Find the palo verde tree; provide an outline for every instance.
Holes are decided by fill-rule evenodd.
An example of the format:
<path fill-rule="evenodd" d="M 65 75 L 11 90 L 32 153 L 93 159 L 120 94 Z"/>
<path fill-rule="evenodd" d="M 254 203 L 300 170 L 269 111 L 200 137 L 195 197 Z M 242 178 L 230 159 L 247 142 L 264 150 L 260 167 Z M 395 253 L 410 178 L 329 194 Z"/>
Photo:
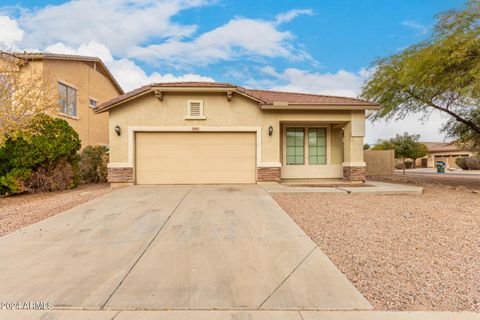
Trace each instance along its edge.
<path fill-rule="evenodd" d="M 406 132 L 402 135 L 398 134 L 393 138 L 384 140 L 380 140 L 373 146 L 372 150 L 394 150 L 395 158 L 402 160 L 404 173 L 405 175 L 405 163 L 406 159 L 411 159 L 415 163 L 416 159 L 423 157 L 428 154 L 428 149 L 426 145 L 419 142 L 420 136 L 418 135 L 410 135 Z"/>
<path fill-rule="evenodd" d="M 417 114 L 423 118 L 428 117 L 432 111 L 437 110 L 450 116 L 452 120 L 444 126 L 443 131 L 449 136 L 480 149 L 480 0 L 470 0 L 461 11 L 452 10 L 439 15 L 432 36 L 428 40 L 408 48 L 398 54 L 376 61 L 373 68 L 373 74 L 363 88 L 362 97 L 371 101 L 379 103 L 383 107 L 374 113 L 370 119 L 400 119 L 410 114 Z"/>

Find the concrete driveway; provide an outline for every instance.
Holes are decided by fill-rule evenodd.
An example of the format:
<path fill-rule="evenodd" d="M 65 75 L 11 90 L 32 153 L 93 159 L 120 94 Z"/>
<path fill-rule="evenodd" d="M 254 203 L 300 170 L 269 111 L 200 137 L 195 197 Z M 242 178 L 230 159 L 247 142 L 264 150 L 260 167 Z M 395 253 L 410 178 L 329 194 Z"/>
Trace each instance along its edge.
<path fill-rule="evenodd" d="M 0 301 L 24 302 L 29 301 L 52 302 L 56 308 L 124 309 L 205 309 L 334 310 L 371 309 L 371 305 L 262 188 L 256 185 L 228 186 L 133 186 L 116 191 L 63 213 L 0 238 Z"/>

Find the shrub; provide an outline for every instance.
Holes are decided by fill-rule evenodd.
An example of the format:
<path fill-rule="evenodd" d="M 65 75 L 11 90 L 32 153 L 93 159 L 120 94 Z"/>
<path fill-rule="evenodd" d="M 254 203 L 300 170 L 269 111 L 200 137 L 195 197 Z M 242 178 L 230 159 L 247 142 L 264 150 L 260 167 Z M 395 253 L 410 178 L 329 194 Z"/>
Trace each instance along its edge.
<path fill-rule="evenodd" d="M 4 175 L 0 177 L 0 194 L 13 194 L 25 192 L 25 188 L 23 180 L 30 175 L 30 170 L 26 169 L 19 169 L 15 168 Z"/>
<path fill-rule="evenodd" d="M 79 172 L 81 179 L 82 183 L 93 183 L 106 182 L 107 180 L 108 147 L 103 146 L 86 146 L 80 154 L 79 168 Z"/>
<path fill-rule="evenodd" d="M 65 120 L 53 118 L 43 114 L 34 117 L 29 127 L 25 130 L 15 135 L 15 138 L 9 137 L 0 148 L 0 178 L 4 178 L 0 194 L 6 194 L 19 193 L 24 191 L 23 180 L 30 178 L 28 174 L 19 174 L 27 172 L 37 174 L 37 177 L 32 177 L 29 181 L 27 189 L 32 192 L 35 186 L 42 185 L 41 189 L 53 189 L 57 190 L 61 186 L 69 186 L 75 183 L 75 163 L 78 159 L 76 154 L 80 147 L 80 142 L 78 134 L 68 124 Z M 73 175 L 66 175 L 66 178 L 71 177 L 70 183 L 56 182 L 46 188 L 48 177 L 53 177 L 59 169 L 55 169 L 61 163 L 69 163 Z"/>
<path fill-rule="evenodd" d="M 404 164 L 402 163 L 399 163 L 395 164 L 395 169 L 400 170 L 402 170 L 404 168 Z"/>
<path fill-rule="evenodd" d="M 466 165 L 469 171 L 470 170 L 480 170 L 480 158 L 478 157 L 473 156 L 465 158 Z"/>
<path fill-rule="evenodd" d="M 414 162 L 412 161 L 405 161 L 405 167 L 406 169 L 410 169 L 414 167 Z"/>
<path fill-rule="evenodd" d="M 77 186 L 75 176 L 74 165 L 73 165 L 65 160 L 61 160 L 55 165 L 49 168 L 40 168 L 35 172 L 34 172 L 27 178 L 26 178 L 24 183 L 26 191 L 32 193 L 63 190 L 70 189 Z"/>
<path fill-rule="evenodd" d="M 455 160 L 456 165 L 463 170 L 468 170 L 468 167 L 466 163 L 466 158 L 464 157 L 460 157 Z"/>

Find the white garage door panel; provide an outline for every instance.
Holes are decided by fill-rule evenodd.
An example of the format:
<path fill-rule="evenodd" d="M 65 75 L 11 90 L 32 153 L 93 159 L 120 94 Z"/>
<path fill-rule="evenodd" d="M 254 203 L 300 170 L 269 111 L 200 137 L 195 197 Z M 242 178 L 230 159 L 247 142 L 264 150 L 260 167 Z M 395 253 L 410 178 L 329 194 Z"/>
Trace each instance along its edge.
<path fill-rule="evenodd" d="M 254 183 L 256 167 L 256 133 L 226 133 L 222 132 L 208 133 L 171 133 L 163 132 L 161 133 L 136 133 L 136 184 L 185 184 L 208 183 Z"/>

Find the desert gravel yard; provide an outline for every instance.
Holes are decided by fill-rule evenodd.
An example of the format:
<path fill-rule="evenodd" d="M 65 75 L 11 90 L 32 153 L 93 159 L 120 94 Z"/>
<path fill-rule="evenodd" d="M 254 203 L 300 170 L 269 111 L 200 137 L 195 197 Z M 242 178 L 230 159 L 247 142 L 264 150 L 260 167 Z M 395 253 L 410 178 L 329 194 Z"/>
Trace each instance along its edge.
<path fill-rule="evenodd" d="M 480 194 L 467 191 L 430 186 L 426 187 L 423 195 L 389 195 L 310 193 L 276 193 L 272 195 L 276 200 L 346 275 L 377 310 L 425 310 L 448 311 L 473 311 L 480 312 Z"/>
<path fill-rule="evenodd" d="M 94 184 L 81 186 L 75 189 L 64 191 L 53 192 L 33 194 L 26 194 L 0 198 L 0 236 L 7 234 L 25 226 L 29 225 L 84 203 L 109 192 L 116 189 L 110 187 L 108 183 L 102 184 Z"/>

